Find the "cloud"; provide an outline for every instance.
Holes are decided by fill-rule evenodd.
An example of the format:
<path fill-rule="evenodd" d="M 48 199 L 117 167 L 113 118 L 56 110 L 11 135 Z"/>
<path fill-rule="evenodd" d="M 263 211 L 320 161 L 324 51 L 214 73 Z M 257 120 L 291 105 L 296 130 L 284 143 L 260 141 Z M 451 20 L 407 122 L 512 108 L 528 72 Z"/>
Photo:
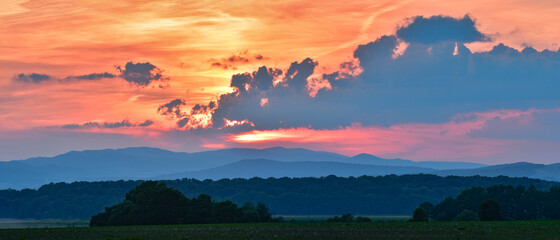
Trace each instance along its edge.
<path fill-rule="evenodd" d="M 148 62 L 144 63 L 138 63 L 128 62 L 124 67 L 116 66 L 117 70 L 121 72 L 121 77 L 130 83 L 134 84 L 138 86 L 145 87 L 149 85 L 154 82 L 161 82 L 159 83 L 167 82 L 170 78 L 163 76 L 163 70 Z M 161 84 L 160 87 L 164 87 Z"/>
<path fill-rule="evenodd" d="M 186 105 L 186 104 L 185 100 L 181 99 L 175 99 L 167 103 L 162 105 L 158 107 L 157 112 L 162 115 L 167 116 L 171 118 L 180 118 L 184 116 L 184 114 L 181 110 L 182 106 Z"/>
<path fill-rule="evenodd" d="M 213 59 L 215 58 L 210 59 L 211 64 L 210 66 L 212 67 L 226 69 L 237 70 L 237 66 L 258 61 L 265 60 L 266 58 L 260 54 L 252 55 L 249 54 L 247 50 L 245 51 L 240 53 L 236 55 L 235 54 L 230 56 L 230 57 L 219 59 Z"/>
<path fill-rule="evenodd" d="M 404 26 L 401 26 L 396 32 L 397 37 L 407 42 L 427 44 L 433 44 L 445 41 L 464 43 L 467 43 L 479 41 L 488 41 L 490 38 L 478 30 L 473 19 L 467 15 L 462 18 L 463 19 L 439 15 L 428 18 L 421 16 L 417 16 L 409 19 L 409 23 Z"/>
<path fill-rule="evenodd" d="M 35 83 L 50 82 L 54 81 L 59 82 L 78 81 L 87 80 L 99 80 L 105 78 L 114 78 L 118 75 L 106 72 L 103 73 L 93 73 L 84 75 L 72 76 L 68 76 L 64 78 L 57 78 L 44 74 L 30 73 L 32 74 L 24 74 L 22 73 L 13 77 L 13 81 L 28 83 Z"/>
<path fill-rule="evenodd" d="M 367 125 L 389 126 L 408 122 L 433 123 L 446 121 L 456 115 L 467 112 L 481 112 L 502 109 L 554 108 L 560 105 L 560 96 L 558 92 L 560 85 L 560 53 L 547 50 L 539 51 L 529 47 L 520 51 L 499 43 L 490 51 L 473 53 L 463 43 L 475 38 L 457 34 L 449 25 L 468 26 L 474 29 L 475 23 L 469 16 L 459 19 L 438 16 L 429 18 L 417 17 L 415 22 L 426 24 L 434 22 L 433 27 L 446 36 L 455 36 L 442 38 L 429 45 L 415 41 L 408 44 L 403 48 L 402 43 L 396 35 L 383 36 L 370 43 L 358 46 L 354 52 L 354 60 L 342 63 L 337 71 L 329 73 L 316 73 L 319 63 L 310 58 L 294 62 L 284 69 L 271 68 L 263 66 L 250 73 L 242 73 L 231 76 L 231 85 L 233 92 L 221 95 L 212 107 L 200 105 L 190 110 L 204 120 L 205 128 L 226 129 L 226 120 L 251 122 L 256 130 L 306 127 L 313 129 L 335 129 L 357 123 Z M 179 126 L 186 126 L 186 122 L 197 123 L 188 117 L 180 120 Z M 432 29 L 417 34 L 432 35 Z M 426 29 L 410 23 L 409 28 Z M 243 129 L 247 129 L 249 125 L 242 125 Z M 395 56 L 397 48 L 401 52 Z M 266 104 L 261 103 L 266 98 Z"/>
<path fill-rule="evenodd" d="M 211 101 L 208 105 L 203 105 L 197 104 L 191 109 L 190 113 L 185 115 L 182 119 L 177 122 L 177 126 L 181 128 L 192 129 L 203 129 L 208 128 L 213 126 L 213 121 L 212 114 L 216 106 L 215 102 Z"/>
<path fill-rule="evenodd" d="M 12 78 L 13 80 L 18 82 L 33 83 L 39 83 L 48 81 L 54 78 L 51 77 L 51 76 L 44 74 L 30 73 L 32 74 L 26 74 L 20 73 L 22 74 L 17 75 Z"/>
<path fill-rule="evenodd" d="M 479 138 L 506 139 L 513 139 L 518 140 L 522 139 L 533 140 L 560 141 L 560 125 L 558 124 L 560 121 L 560 109 L 548 110 L 539 110 L 533 109 L 517 116 L 508 118 L 500 117 L 496 117 L 489 120 L 484 123 L 481 128 L 474 129 L 468 134 L 472 137 Z"/>
<path fill-rule="evenodd" d="M 180 128 L 192 129 L 205 128 L 212 126 L 212 113 L 216 107 L 216 103 L 212 101 L 207 105 L 203 105 L 197 104 L 191 108 L 189 112 L 183 112 L 181 108 L 186 105 L 186 101 L 183 99 L 175 99 L 167 103 L 159 106 L 157 112 L 162 115 L 170 118 L 174 118 L 178 119 L 176 125 Z"/>
<path fill-rule="evenodd" d="M 319 64 L 310 58 L 305 58 L 301 63 L 295 62 L 291 63 L 291 64 L 287 71 L 286 76 L 286 84 L 296 91 L 301 92 L 305 92 L 307 85 L 308 81 L 307 81 L 310 76 L 314 73 L 314 69 Z"/>
<path fill-rule="evenodd" d="M 439 123 L 405 123 L 388 126 L 370 125 L 366 126 L 358 123 L 333 129 L 315 129 L 307 127 L 272 129 L 268 130 L 251 130 L 226 134 L 223 144 L 229 147 L 251 147 L 264 148 L 277 146 L 310 148 L 316 150 L 333 151 L 351 156 L 362 153 L 368 153 L 387 158 L 399 158 L 419 160 L 474 161 L 492 163 L 509 163 L 517 161 L 535 161 L 543 163 L 556 163 L 558 154 L 560 150 L 558 146 L 559 135 L 557 123 L 560 118 L 560 109 L 542 110 L 531 109 L 527 110 L 498 110 L 494 111 L 465 113 L 456 115 L 446 121 Z"/>
<path fill-rule="evenodd" d="M 116 75 L 111 73 L 105 72 L 103 73 L 95 73 L 84 75 L 73 76 L 69 76 L 64 79 L 68 80 L 99 80 L 105 78 L 114 78 L 118 76 Z"/>
<path fill-rule="evenodd" d="M 141 123 L 132 123 L 127 119 L 124 120 L 119 122 L 88 122 L 81 124 L 73 124 L 63 125 L 62 128 L 67 129 L 77 129 L 98 128 L 105 128 L 109 129 L 118 128 L 142 127 L 146 127 L 151 126 L 154 122 L 150 120 L 146 120 L 145 122 Z"/>
<path fill-rule="evenodd" d="M 148 62 L 144 63 L 138 63 L 128 62 L 124 67 L 116 66 L 116 68 L 120 73 L 120 75 L 107 72 L 86 74 L 83 75 L 69 76 L 62 78 L 57 78 L 44 74 L 33 73 L 27 74 L 22 73 L 11 78 L 16 82 L 33 83 L 51 82 L 54 81 L 58 82 L 79 81 L 87 81 L 98 80 L 108 78 L 122 78 L 128 82 L 141 87 L 145 87 L 155 82 L 159 83 L 158 87 L 162 88 L 166 87 L 165 83 L 170 79 L 163 75 L 163 70 Z"/>
<path fill-rule="evenodd" d="M 136 125 L 142 127 L 147 127 L 152 125 L 153 123 L 154 125 L 154 121 L 148 120 L 147 120 L 144 122 Z"/>

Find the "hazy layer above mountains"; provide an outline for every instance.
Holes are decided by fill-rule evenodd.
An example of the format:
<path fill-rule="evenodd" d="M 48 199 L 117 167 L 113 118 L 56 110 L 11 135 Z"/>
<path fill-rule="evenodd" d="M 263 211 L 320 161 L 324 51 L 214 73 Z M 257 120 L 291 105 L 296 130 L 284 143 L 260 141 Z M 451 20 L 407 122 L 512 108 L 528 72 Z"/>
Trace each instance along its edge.
<path fill-rule="evenodd" d="M 315 151 L 300 148 L 290 149 L 276 147 L 264 149 L 247 149 L 239 148 L 193 153 L 182 153 L 153 148 L 138 148 L 74 151 L 50 158 L 43 157 L 7 162 L 0 162 L 0 189 L 12 188 L 16 189 L 27 188 L 35 188 L 51 182 L 60 182 L 139 179 L 163 179 L 190 178 L 205 179 L 266 177 L 317 177 L 330 175 L 347 176 L 427 173 L 441 175 L 453 175 L 468 176 L 472 175 L 493 176 L 500 175 L 537 178 L 549 180 L 560 180 L 560 164 L 546 165 L 525 163 L 490 166 L 476 163 L 456 162 L 418 162 L 400 159 L 383 159 L 369 154 L 365 154 L 349 157 L 334 153 Z"/>

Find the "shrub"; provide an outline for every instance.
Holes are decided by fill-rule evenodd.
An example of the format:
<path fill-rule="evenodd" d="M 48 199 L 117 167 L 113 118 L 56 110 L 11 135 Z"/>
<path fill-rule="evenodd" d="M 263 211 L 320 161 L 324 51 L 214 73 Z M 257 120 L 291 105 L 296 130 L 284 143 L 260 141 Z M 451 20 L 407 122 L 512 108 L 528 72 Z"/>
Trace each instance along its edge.
<path fill-rule="evenodd" d="M 423 208 L 419 207 L 418 207 L 414 210 L 413 215 L 411 221 L 416 222 L 428 221 L 428 217 L 427 213 Z"/>
<path fill-rule="evenodd" d="M 478 212 L 480 220 L 485 221 L 497 221 L 501 220 L 501 211 L 500 204 L 496 201 L 492 199 L 484 201 L 480 205 L 479 210 Z"/>
<path fill-rule="evenodd" d="M 478 221 L 479 219 L 479 215 L 475 212 L 471 210 L 465 209 L 459 213 L 453 220 L 454 221 Z"/>

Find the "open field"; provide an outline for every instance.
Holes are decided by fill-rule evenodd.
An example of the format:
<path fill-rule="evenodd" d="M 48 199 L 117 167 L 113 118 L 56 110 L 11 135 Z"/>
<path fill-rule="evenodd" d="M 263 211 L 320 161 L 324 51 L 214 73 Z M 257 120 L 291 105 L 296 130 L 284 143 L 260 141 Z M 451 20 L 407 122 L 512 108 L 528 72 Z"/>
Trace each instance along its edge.
<path fill-rule="evenodd" d="M 0 229 L 13 228 L 43 228 L 66 227 L 84 227 L 89 225 L 89 221 L 85 220 L 36 220 L 28 219 L 30 220 L 14 219 L 0 219 Z"/>
<path fill-rule="evenodd" d="M 324 222 L 331 218 L 335 217 L 336 216 L 328 215 L 283 215 L 274 217 L 281 217 L 287 222 L 293 221 L 298 222 Z M 404 222 L 410 219 L 412 217 L 410 216 L 371 216 L 361 215 L 357 215 L 353 217 L 359 216 L 366 217 L 370 218 L 373 222 Z"/>
<path fill-rule="evenodd" d="M 89 220 L 44 220 L 22 219 L 0 219 L 0 229 L 32 228 L 50 228 L 73 227 L 87 227 L 89 224 Z M 330 218 L 335 217 L 331 215 L 277 215 L 273 217 L 279 217 L 283 218 L 285 222 L 326 222 Z M 409 220 L 412 216 L 363 216 L 369 218 L 376 222 L 394 222 L 399 221 L 403 222 Z"/>
<path fill-rule="evenodd" d="M 282 223 L 248 224 L 191 225 L 155 226 L 105 227 L 32 228 L 26 229 L 0 229 L 0 239 L 4 240 L 15 239 L 127 239 L 279 239 L 560 239 L 560 221 L 504 221 L 502 222 L 430 222 L 426 223 L 394 222 L 353 223 L 349 224 L 316 222 L 312 223 Z"/>

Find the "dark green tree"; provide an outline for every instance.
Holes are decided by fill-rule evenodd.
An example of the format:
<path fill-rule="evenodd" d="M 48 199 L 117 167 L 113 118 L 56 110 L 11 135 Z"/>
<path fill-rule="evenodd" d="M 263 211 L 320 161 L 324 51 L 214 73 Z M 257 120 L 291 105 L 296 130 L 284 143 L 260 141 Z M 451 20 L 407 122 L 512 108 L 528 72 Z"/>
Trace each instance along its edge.
<path fill-rule="evenodd" d="M 426 210 L 420 207 L 419 207 L 414 210 L 413 215 L 411 221 L 415 222 L 419 222 L 428 221 L 428 216 Z"/>
<path fill-rule="evenodd" d="M 103 212 L 92 217 L 90 221 L 90 226 L 123 225 L 148 225 L 177 224 L 184 223 L 189 214 L 188 207 L 189 203 L 189 199 L 185 197 L 182 193 L 174 189 L 166 187 L 165 183 L 160 183 L 153 181 L 146 181 L 127 193 L 124 201 L 114 206 L 108 208 Z"/>
<path fill-rule="evenodd" d="M 500 204 L 496 201 L 492 199 L 490 199 L 481 203 L 478 212 L 480 220 L 485 221 L 497 221 L 501 220 L 501 211 Z"/>
<path fill-rule="evenodd" d="M 214 203 L 214 204 L 212 208 L 212 216 L 213 218 L 216 223 L 226 223 L 239 222 L 241 221 L 243 216 L 243 212 L 239 209 L 237 205 L 231 201 L 227 200 L 229 201 L 218 202 Z"/>
<path fill-rule="evenodd" d="M 341 217 L 341 222 L 353 222 L 354 220 L 354 216 L 352 214 L 348 213 L 344 214 L 342 214 Z"/>
<path fill-rule="evenodd" d="M 459 213 L 453 220 L 454 221 L 478 221 L 479 219 L 479 217 L 477 213 L 471 210 L 465 209 Z"/>
<path fill-rule="evenodd" d="M 431 203 L 426 201 L 426 202 L 421 203 L 419 206 L 419 207 L 424 209 L 426 212 L 428 216 L 429 217 L 433 217 L 432 212 L 432 211 L 434 207 L 435 206 Z"/>
<path fill-rule="evenodd" d="M 261 222 L 261 218 L 255 207 L 255 205 L 251 202 L 245 202 L 240 209 L 242 213 L 242 219 L 239 221 L 244 222 Z"/>
<path fill-rule="evenodd" d="M 193 198 L 191 201 L 191 219 L 192 220 L 187 223 L 209 223 L 213 222 L 212 217 L 212 209 L 213 205 L 211 196 L 203 193 L 204 194 L 200 194 L 197 198 Z"/>
<path fill-rule="evenodd" d="M 264 203 L 260 202 L 258 202 L 257 205 L 256 210 L 259 216 L 260 221 L 265 222 L 269 222 L 273 220 L 272 217 L 271 213 L 270 213 L 268 208 Z"/>
<path fill-rule="evenodd" d="M 372 222 L 371 218 L 367 217 L 359 216 L 355 218 L 355 222 Z"/>
<path fill-rule="evenodd" d="M 345 213 L 347 214 L 343 214 L 340 216 L 336 216 L 327 220 L 327 222 L 353 222 L 354 220 L 354 216 L 350 213 Z"/>

